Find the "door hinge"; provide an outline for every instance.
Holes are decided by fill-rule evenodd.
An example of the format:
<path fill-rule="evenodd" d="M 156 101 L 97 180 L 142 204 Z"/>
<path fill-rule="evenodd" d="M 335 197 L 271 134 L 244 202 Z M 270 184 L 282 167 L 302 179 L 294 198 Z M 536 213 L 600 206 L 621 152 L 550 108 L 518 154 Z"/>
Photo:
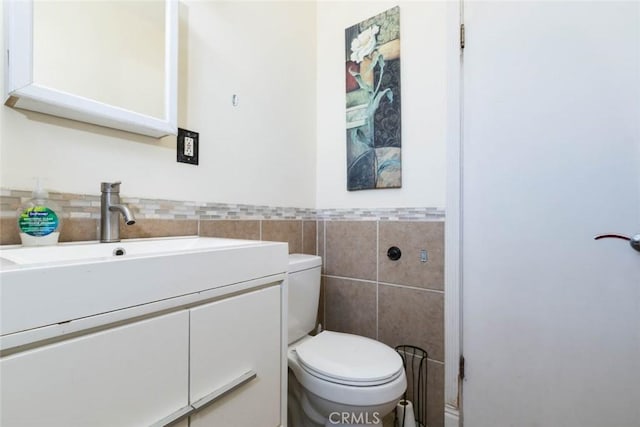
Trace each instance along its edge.
<path fill-rule="evenodd" d="M 464 49 L 465 47 L 465 26 L 466 25 L 462 24 L 460 26 L 460 49 Z"/>
<path fill-rule="evenodd" d="M 464 380 L 465 376 L 465 358 L 461 355 L 459 359 L 459 380 Z"/>

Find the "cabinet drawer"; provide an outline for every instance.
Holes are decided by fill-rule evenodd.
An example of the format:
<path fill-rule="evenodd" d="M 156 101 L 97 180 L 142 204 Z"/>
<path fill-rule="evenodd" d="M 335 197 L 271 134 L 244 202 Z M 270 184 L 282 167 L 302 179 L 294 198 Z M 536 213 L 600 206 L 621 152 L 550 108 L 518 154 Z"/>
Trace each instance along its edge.
<path fill-rule="evenodd" d="M 280 286 L 274 286 L 208 304 L 191 310 L 190 326 L 191 360 L 190 379 L 190 401 L 194 402 L 210 394 L 215 390 L 233 383 L 250 371 L 255 372 L 256 377 L 246 382 L 191 417 L 191 427 L 217 426 L 234 427 L 263 426 L 276 426 L 280 424 L 281 334 L 281 306 Z"/>
<path fill-rule="evenodd" d="M 188 351 L 188 312 L 182 311 L 57 343 L 5 357 L 0 360 L 0 404 L 2 409 L 0 423 L 4 427 L 82 427 L 147 426 L 180 407 L 187 405 Z"/>

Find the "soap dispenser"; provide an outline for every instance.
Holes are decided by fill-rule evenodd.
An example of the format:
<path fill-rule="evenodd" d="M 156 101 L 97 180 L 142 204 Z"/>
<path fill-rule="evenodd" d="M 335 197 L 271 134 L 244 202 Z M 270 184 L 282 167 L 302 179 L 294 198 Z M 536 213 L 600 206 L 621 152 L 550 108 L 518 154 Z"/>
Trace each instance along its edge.
<path fill-rule="evenodd" d="M 41 187 L 40 179 L 37 179 L 35 188 L 32 193 L 32 198 L 23 204 L 18 211 L 17 226 L 23 246 L 37 246 L 54 245 L 58 243 L 60 233 L 62 225 L 61 210 L 57 205 L 48 199 L 48 192 Z"/>

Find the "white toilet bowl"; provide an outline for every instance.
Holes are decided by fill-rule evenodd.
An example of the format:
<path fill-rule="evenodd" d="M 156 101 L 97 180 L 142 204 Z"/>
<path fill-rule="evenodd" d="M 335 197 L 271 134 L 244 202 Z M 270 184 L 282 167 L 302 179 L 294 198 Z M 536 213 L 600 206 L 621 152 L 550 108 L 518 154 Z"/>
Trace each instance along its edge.
<path fill-rule="evenodd" d="M 390 347 L 372 339 L 356 335 L 325 331 L 315 336 L 307 335 L 314 328 L 319 299 L 321 258 L 316 256 L 293 254 L 289 256 L 288 287 L 288 368 L 288 427 L 382 426 L 382 418 L 393 410 L 406 389 L 406 378 L 401 357 Z"/>
<path fill-rule="evenodd" d="M 288 355 L 290 399 L 290 427 L 313 427 L 362 425 L 381 426 L 383 417 L 393 410 L 406 389 L 406 379 L 401 358 L 390 347 L 371 339 L 355 335 L 324 331 L 314 337 L 306 337 L 289 347 Z"/>

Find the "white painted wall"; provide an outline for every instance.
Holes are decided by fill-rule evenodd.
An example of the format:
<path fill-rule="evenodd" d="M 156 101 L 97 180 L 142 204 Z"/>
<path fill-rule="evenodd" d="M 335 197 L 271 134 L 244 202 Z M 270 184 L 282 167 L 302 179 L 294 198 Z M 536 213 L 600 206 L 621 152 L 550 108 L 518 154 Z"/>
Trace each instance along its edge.
<path fill-rule="evenodd" d="M 640 255 L 622 240 L 593 240 L 594 235 L 613 232 L 631 235 L 640 231 L 640 2 L 534 2 L 465 2 L 466 49 L 464 53 L 463 258 L 463 351 L 466 359 L 462 409 L 465 427 L 553 427 L 639 426 L 640 420 Z"/>
<path fill-rule="evenodd" d="M 160 140 L 0 106 L 0 185 L 6 188 L 31 189 L 35 175 L 46 178 L 45 186 L 54 191 L 97 194 L 100 181 L 122 180 L 124 196 L 324 208 L 339 207 L 444 207 L 446 102 L 445 31 L 445 3 L 400 1 L 401 12 L 403 132 L 403 189 L 346 192 L 346 153 L 344 123 L 344 28 L 398 4 L 384 1 L 350 2 L 292 2 L 181 1 L 179 112 L 179 125 L 201 133 L 200 167 L 175 163 L 175 140 L 171 137 Z M 230 100 L 233 93 L 239 94 L 240 106 L 233 109 Z"/>
<path fill-rule="evenodd" d="M 179 126 L 200 132 L 200 165 L 196 167 L 175 162 L 175 136 L 159 140 L 30 112 L 0 106 L 0 186 L 14 189 L 32 189 L 34 176 L 44 177 L 47 189 L 64 192 L 98 194 L 100 181 L 123 180 L 122 191 L 123 196 L 286 206 L 313 207 L 315 203 L 316 153 L 316 92 L 315 3 L 301 1 L 261 2 L 180 1 L 180 38 Z M 235 109 L 231 104 L 231 94 L 238 94 L 240 103 Z"/>
<path fill-rule="evenodd" d="M 423 206 L 444 208 L 445 203 L 445 149 L 447 76 L 446 71 L 446 2 L 378 1 L 319 1 L 317 23 L 317 145 L 317 208 L 330 208 L 418 207 Z M 344 32 L 346 28 L 396 5 L 400 6 L 401 38 L 402 144 L 403 185 L 401 189 L 370 190 L 350 192 L 346 191 L 345 83 Z"/>

